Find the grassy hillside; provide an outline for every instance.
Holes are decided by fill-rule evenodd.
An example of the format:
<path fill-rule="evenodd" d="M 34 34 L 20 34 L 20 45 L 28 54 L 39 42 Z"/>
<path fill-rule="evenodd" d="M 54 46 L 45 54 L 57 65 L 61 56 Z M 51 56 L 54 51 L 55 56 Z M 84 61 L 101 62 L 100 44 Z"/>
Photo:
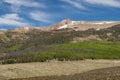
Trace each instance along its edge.
<path fill-rule="evenodd" d="M 31 31 L 33 30 L 26 32 L 14 32 L 8 31 L 3 34 L 0 35 L 0 59 L 1 63 L 15 63 L 30 62 L 34 62 L 39 61 L 41 62 L 53 59 L 56 59 L 61 61 L 66 60 L 72 60 L 91 59 L 120 59 L 120 25 L 116 25 L 110 28 L 104 29 L 99 30 L 91 29 L 85 31 L 81 31 L 67 30 L 68 29 L 57 31 L 45 31 L 47 32 L 41 31 Z M 72 43 L 75 42 L 77 43 Z M 99 41 L 96 41 L 97 40 Z"/>
<path fill-rule="evenodd" d="M 116 42 L 100 41 L 96 41 L 90 40 L 92 41 L 87 41 L 76 43 L 69 43 L 57 45 L 46 46 L 45 48 L 45 46 L 40 48 L 40 49 L 32 51 L 31 49 L 28 49 L 28 51 L 20 53 L 13 53 L 9 54 L 11 53 L 4 55 L 6 56 L 1 57 L 1 60 L 3 64 L 8 63 L 15 63 L 32 62 L 41 62 L 48 61 L 54 59 L 61 61 L 66 60 L 75 60 L 92 59 L 120 59 L 120 42 Z M 15 47 L 12 48 L 15 49 Z M 11 50 L 10 48 L 9 50 Z"/>

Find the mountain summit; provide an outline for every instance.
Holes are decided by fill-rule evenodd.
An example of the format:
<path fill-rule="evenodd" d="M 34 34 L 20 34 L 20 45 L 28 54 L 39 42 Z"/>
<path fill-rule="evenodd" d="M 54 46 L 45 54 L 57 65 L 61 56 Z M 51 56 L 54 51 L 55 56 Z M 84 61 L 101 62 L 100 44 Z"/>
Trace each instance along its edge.
<path fill-rule="evenodd" d="M 74 21 L 68 18 L 69 19 L 65 19 L 61 21 L 56 24 L 50 26 L 44 27 L 32 27 L 26 26 L 28 27 L 22 27 L 11 30 L 11 31 L 20 32 L 24 32 L 32 30 L 48 31 L 60 30 L 67 29 L 78 31 L 84 31 L 90 29 L 94 29 L 98 30 L 106 28 L 108 28 L 115 25 L 120 24 L 120 21 Z"/>
<path fill-rule="evenodd" d="M 68 29 L 72 29 L 78 31 L 78 30 L 82 31 L 87 30 L 92 28 L 93 30 L 93 28 L 99 30 L 97 29 L 102 29 L 110 27 L 115 25 L 120 24 L 120 22 L 118 21 L 74 21 L 70 19 L 67 19 L 63 20 L 60 22 L 54 25 L 50 26 L 50 30 L 55 30 Z"/>
<path fill-rule="evenodd" d="M 65 19 L 58 23 L 51 26 L 50 25 L 50 30 L 56 30 L 62 28 L 67 28 L 67 24 L 68 25 L 72 23 L 72 20 L 68 18 L 69 19 Z"/>

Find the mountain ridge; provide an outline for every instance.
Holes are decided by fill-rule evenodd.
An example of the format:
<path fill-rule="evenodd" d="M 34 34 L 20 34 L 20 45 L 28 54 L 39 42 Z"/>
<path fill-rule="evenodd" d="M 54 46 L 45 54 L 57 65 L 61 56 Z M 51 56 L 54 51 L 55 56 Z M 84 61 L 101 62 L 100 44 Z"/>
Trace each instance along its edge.
<path fill-rule="evenodd" d="M 61 51 L 68 51 L 68 52 L 66 52 L 69 55 L 68 53 L 70 52 L 71 54 L 73 54 L 73 56 L 75 55 L 72 53 L 71 52 L 74 51 L 75 54 L 77 52 L 79 54 L 79 52 L 85 53 L 85 52 L 91 52 L 91 54 L 93 54 L 93 56 L 94 56 L 94 48 L 96 48 L 96 45 L 98 45 L 98 48 L 97 49 L 95 49 L 98 52 L 99 51 L 101 52 L 101 48 L 99 46 L 102 44 L 103 46 L 106 47 L 107 44 L 108 48 L 105 48 L 105 49 L 102 47 L 102 50 L 104 54 L 106 51 L 104 50 L 107 49 L 107 51 L 109 51 L 110 54 L 112 52 L 112 54 L 113 54 L 112 56 L 113 56 L 112 58 L 117 59 L 119 58 L 118 56 L 119 56 L 119 46 L 117 51 L 115 46 L 117 44 L 119 45 L 120 44 L 119 41 L 120 41 L 120 24 L 117 24 L 117 25 L 111 26 L 112 27 L 104 28 L 104 29 L 95 30 L 97 29 L 91 28 L 86 30 L 88 30 L 80 31 L 80 30 L 76 31 L 72 29 L 48 30 L 48 31 L 41 31 L 41 30 L 30 30 L 28 28 L 25 28 L 26 30 L 28 30 L 28 31 L 24 31 L 24 30 L 18 32 L 17 31 L 6 31 L 1 34 L 0 34 L 0 54 L 1 54 L 0 56 L 2 57 L 0 59 L 2 61 L 2 64 L 5 64 L 11 62 L 12 59 L 12 63 L 29 62 L 31 61 L 40 61 L 42 62 L 51 59 L 51 56 L 49 56 L 48 52 L 50 52 L 50 55 L 52 55 L 53 58 L 52 59 L 57 58 L 61 60 L 61 55 L 63 58 L 62 58 L 62 61 L 65 56 L 65 59 L 67 60 L 68 58 L 66 58 L 66 55 L 64 56 L 64 52 L 61 52 Z M 66 44 L 69 44 L 69 49 L 68 50 L 66 48 L 63 49 L 63 48 L 61 48 L 62 46 Z M 77 48 L 79 46 L 79 44 L 81 45 L 81 44 L 84 46 L 84 45 L 86 45 L 85 49 L 82 49 L 82 47 L 80 49 Z M 88 56 L 90 57 L 90 59 L 92 58 L 93 60 L 94 58 L 102 58 L 99 56 L 98 57 L 95 56 L 95 57 Z M 78 59 L 78 57 L 77 56 L 74 58 L 74 57 L 70 58 L 71 60 Z M 75 43 L 76 47 L 75 48 L 71 48 L 72 46 L 71 44 L 74 44 Z M 108 55 L 106 54 L 106 56 L 105 57 L 108 58 L 111 58 L 108 53 Z M 89 48 L 86 50 L 87 45 L 88 46 L 88 43 L 90 43 Z M 118 51 L 117 55 L 114 54 L 114 51 L 116 51 L 117 52 Z M 79 57 L 79 59 L 84 59 L 84 57 Z M 56 48 L 57 45 L 60 45 L 60 47 Z M 58 55 L 55 54 L 54 56 L 54 51 L 55 53 L 59 53 Z M 36 55 L 41 55 L 41 56 L 39 56 L 36 58 Z M 110 45 L 113 45 L 114 44 L 114 46 L 112 47 Z M 44 53 L 47 55 L 43 56 Z M 113 56 L 113 55 L 115 55 L 116 57 Z M 56 52 L 56 49 L 58 52 Z M 92 53 L 91 50 L 93 51 Z M 53 53 L 51 54 L 52 51 Z M 82 44 L 83 42 L 84 44 Z M 114 49 L 112 49 L 113 47 Z M 111 49 L 113 50 L 111 51 Z M 94 44 L 94 47 L 93 44 Z M 93 47 L 93 48 L 90 48 Z"/>
<path fill-rule="evenodd" d="M 120 21 L 74 21 L 68 18 L 69 19 L 65 19 L 57 23 L 50 26 L 46 26 L 45 28 L 45 26 L 41 27 L 35 27 L 25 26 L 17 28 L 7 30 L 3 29 L 0 30 L 1 31 L 7 31 L 20 32 L 21 31 L 26 32 L 32 30 L 48 31 L 51 31 L 65 29 L 71 29 L 77 31 L 83 31 L 94 28 L 95 29 L 97 30 L 111 27 L 115 25 L 120 24 Z"/>

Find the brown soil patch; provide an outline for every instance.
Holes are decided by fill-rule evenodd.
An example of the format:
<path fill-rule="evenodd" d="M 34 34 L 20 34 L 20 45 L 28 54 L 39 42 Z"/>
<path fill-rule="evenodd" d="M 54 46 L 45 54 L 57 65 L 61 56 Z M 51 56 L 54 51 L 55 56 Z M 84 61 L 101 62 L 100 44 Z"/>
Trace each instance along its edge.
<path fill-rule="evenodd" d="M 20 79 L 13 79 L 16 80 L 120 80 L 120 67 L 113 67 L 115 68 L 110 68 L 100 69 L 94 70 L 87 72 L 79 74 L 72 75 L 66 76 L 53 76 L 49 77 L 51 76 L 47 77 L 38 77 L 34 78 Z"/>
<path fill-rule="evenodd" d="M 45 62 L 41 63 L 41 62 L 32 63 L 28 63 L 14 64 L 4 65 L 0 65 L 0 80 L 4 80 L 5 78 L 7 79 L 22 78 L 36 77 L 39 76 L 39 77 L 42 76 L 55 76 L 68 75 L 72 75 L 85 72 L 92 70 L 104 68 L 106 68 L 120 66 L 120 60 L 83 60 L 79 61 L 65 61 L 61 62 L 57 61 Z"/>

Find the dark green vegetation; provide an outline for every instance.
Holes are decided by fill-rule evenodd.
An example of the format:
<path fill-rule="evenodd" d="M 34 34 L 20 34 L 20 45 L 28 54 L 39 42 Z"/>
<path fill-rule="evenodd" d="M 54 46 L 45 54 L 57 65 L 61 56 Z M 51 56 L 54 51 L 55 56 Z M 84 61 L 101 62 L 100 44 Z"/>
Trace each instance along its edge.
<path fill-rule="evenodd" d="M 84 41 L 86 42 L 73 43 L 69 43 L 58 45 L 54 45 L 50 46 L 40 47 L 36 49 L 36 48 L 32 50 L 33 49 L 28 49 L 25 51 L 18 53 L 14 52 L 16 53 L 9 53 L 4 56 L 1 60 L 2 60 L 2 63 L 14 63 L 31 62 L 42 62 L 54 59 L 56 59 L 60 61 L 67 60 L 75 60 L 92 59 L 120 59 L 120 42 L 110 42 L 100 41 L 102 42 L 96 41 Z"/>
<path fill-rule="evenodd" d="M 0 34 L 0 62 L 3 64 L 19 63 L 30 62 L 41 62 L 48 61 L 54 59 L 61 60 L 59 61 L 68 60 L 74 60 L 93 59 L 120 59 L 120 25 L 117 25 L 110 28 L 98 30 L 92 29 L 90 29 L 86 31 L 79 31 L 69 30 L 53 31 L 45 32 L 37 30 L 36 31 L 32 30 L 27 32 L 16 32 L 8 31 L 3 34 Z M 83 42 L 71 43 L 74 39 L 75 38 L 81 38 L 83 39 L 92 35 L 93 36 L 97 36 L 98 38 L 102 40 L 103 41 L 96 41 L 96 39 L 92 40 L 85 41 Z"/>
<path fill-rule="evenodd" d="M 102 69 L 94 70 L 87 72 L 79 74 L 64 76 L 54 76 L 46 77 L 48 76 L 44 77 L 38 77 L 34 78 L 20 79 L 12 79 L 15 80 L 120 80 L 120 67 L 116 67 L 112 68 L 108 68 Z"/>

